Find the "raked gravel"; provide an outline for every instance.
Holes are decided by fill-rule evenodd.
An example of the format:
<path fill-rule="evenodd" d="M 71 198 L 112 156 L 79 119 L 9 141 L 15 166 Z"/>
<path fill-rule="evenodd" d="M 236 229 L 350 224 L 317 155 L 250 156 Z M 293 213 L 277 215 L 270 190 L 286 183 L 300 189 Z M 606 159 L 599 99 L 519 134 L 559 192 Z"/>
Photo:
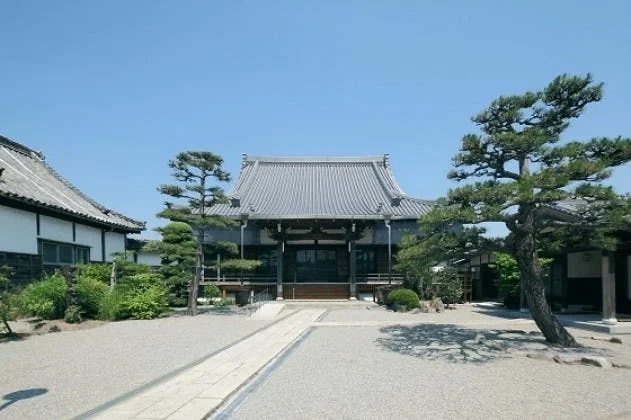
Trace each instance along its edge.
<path fill-rule="evenodd" d="M 193 317 L 179 316 L 147 321 L 127 321 L 110 323 L 94 329 L 46 334 L 27 338 L 23 340 L 0 343 L 0 397 L 17 391 L 35 388 L 43 388 L 47 390 L 46 394 L 10 403 L 0 399 L 0 418 L 14 419 L 71 418 L 143 385 L 180 367 L 193 362 L 269 324 L 269 321 L 255 321 L 248 319 L 247 315 L 230 312 L 226 314 L 206 313 Z"/>
<path fill-rule="evenodd" d="M 281 418 L 304 419 L 361 419 L 368 418 L 391 419 L 486 419 L 490 418 L 513 419 L 565 419 L 588 418 L 631 418 L 631 369 L 605 369 L 587 366 L 571 366 L 527 358 L 518 348 L 529 348 L 533 351 L 545 349 L 546 345 L 538 334 L 522 334 L 518 332 L 537 330 L 532 322 L 524 319 L 507 319 L 482 313 L 474 307 L 463 306 L 443 314 L 396 314 L 380 308 L 368 310 L 332 310 L 312 332 L 269 374 L 237 408 L 226 414 L 235 419 L 262 419 Z M 631 348 L 624 338 L 623 344 L 614 344 L 588 339 L 594 333 L 572 330 L 584 345 L 592 347 L 581 351 L 597 354 L 631 355 Z M 478 345 L 476 339 L 479 335 L 506 343 L 508 352 Z M 368 321 L 382 321 L 383 325 L 366 327 L 356 324 Z M 430 323 L 415 326 L 407 324 L 411 317 Z M 396 327 L 396 320 L 407 322 Z"/>

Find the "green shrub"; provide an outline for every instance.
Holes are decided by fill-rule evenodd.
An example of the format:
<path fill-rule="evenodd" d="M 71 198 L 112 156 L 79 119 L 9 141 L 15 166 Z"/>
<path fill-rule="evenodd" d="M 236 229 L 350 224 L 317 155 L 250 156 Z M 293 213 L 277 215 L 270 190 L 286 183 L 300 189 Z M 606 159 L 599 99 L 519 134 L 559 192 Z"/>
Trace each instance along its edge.
<path fill-rule="evenodd" d="M 416 292 L 412 290 L 403 288 L 399 288 L 394 290 L 390 292 L 387 299 L 388 305 L 393 306 L 397 305 L 404 306 L 408 310 L 414 308 L 418 308 L 420 305 L 419 298 Z"/>
<path fill-rule="evenodd" d="M 79 306 L 73 305 L 71 306 L 70 306 L 66 309 L 64 317 L 64 321 L 68 323 L 77 323 L 81 322 L 81 318 Z"/>
<path fill-rule="evenodd" d="M 117 286 L 122 288 L 129 289 L 133 293 L 140 293 L 144 291 L 155 287 L 162 288 L 166 287 L 162 276 L 157 273 L 142 273 L 124 277 L 118 282 Z"/>
<path fill-rule="evenodd" d="M 235 299 L 233 298 L 225 298 L 227 299 L 222 299 L 214 303 L 215 306 L 223 307 L 226 306 L 235 305 Z"/>
<path fill-rule="evenodd" d="M 75 286 L 76 298 L 77 304 L 86 317 L 93 318 L 99 314 L 100 305 L 102 300 L 109 290 L 109 286 L 101 281 L 100 280 L 88 277 L 79 277 Z"/>
<path fill-rule="evenodd" d="M 100 303 L 98 318 L 104 320 L 114 321 L 129 318 L 129 314 L 123 306 L 123 302 L 125 298 L 125 291 L 118 287 L 108 291 L 103 297 Z"/>
<path fill-rule="evenodd" d="M 460 302 L 463 294 L 462 281 L 455 268 L 447 267 L 432 274 L 432 288 L 431 286 L 432 294 L 436 297 L 440 297 L 443 303 L 447 305 L 458 303 Z"/>
<path fill-rule="evenodd" d="M 25 314 L 38 317 L 45 319 L 59 319 L 63 317 L 66 307 L 66 295 L 68 287 L 63 276 L 59 274 L 55 274 L 45 277 L 42 281 L 31 284 L 24 289 L 20 296 L 20 300 L 21 306 Z"/>
<path fill-rule="evenodd" d="M 167 290 L 164 288 L 153 287 L 145 290 L 140 293 L 136 294 L 127 295 L 123 301 L 123 308 L 129 313 L 131 318 L 138 319 L 150 319 L 158 317 L 168 311 L 168 307 Z"/>
<path fill-rule="evenodd" d="M 109 285 L 110 281 L 111 273 L 112 269 L 111 264 L 80 264 L 76 266 L 76 270 L 75 274 L 77 279 L 87 278 L 97 280 L 103 283 Z"/>
<path fill-rule="evenodd" d="M 146 319 L 155 318 L 163 314 L 168 311 L 168 291 L 160 274 L 150 273 L 144 273 L 122 278 L 120 283 L 116 285 L 114 289 L 107 292 L 102 299 L 99 312 L 99 318 L 109 320 L 118 320 L 131 318 L 138 319 Z"/>
<path fill-rule="evenodd" d="M 174 307 L 186 307 L 188 302 L 187 298 L 182 296 L 176 296 L 170 295 L 168 299 L 169 306 Z"/>
<path fill-rule="evenodd" d="M 213 284 L 208 284 L 203 286 L 203 296 L 210 299 L 221 296 L 221 291 L 217 285 Z"/>

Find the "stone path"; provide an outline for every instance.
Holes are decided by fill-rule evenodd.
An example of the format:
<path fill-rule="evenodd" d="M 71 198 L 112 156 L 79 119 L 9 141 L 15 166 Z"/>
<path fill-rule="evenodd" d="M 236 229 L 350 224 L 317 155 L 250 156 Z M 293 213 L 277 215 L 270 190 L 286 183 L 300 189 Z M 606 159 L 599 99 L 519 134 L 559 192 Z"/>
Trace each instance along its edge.
<path fill-rule="evenodd" d="M 245 383 L 307 330 L 325 311 L 321 309 L 307 309 L 297 311 L 273 324 L 264 330 L 238 343 L 216 355 L 164 382 L 130 397 L 90 417 L 97 419 L 189 419 L 202 418 L 212 412 Z"/>

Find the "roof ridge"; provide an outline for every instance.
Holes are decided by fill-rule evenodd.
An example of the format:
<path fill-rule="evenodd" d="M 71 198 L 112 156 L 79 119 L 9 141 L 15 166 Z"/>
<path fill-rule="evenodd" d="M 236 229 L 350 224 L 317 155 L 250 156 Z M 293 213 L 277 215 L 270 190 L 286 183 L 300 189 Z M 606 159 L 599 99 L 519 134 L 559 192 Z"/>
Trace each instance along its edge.
<path fill-rule="evenodd" d="M 40 152 L 30 148 L 27 146 L 0 134 L 0 145 L 8 148 L 12 150 L 30 157 L 34 156 L 41 160 L 44 160 L 44 155 Z"/>
<path fill-rule="evenodd" d="M 126 216 L 103 205 L 85 194 L 68 180 L 59 173 L 54 169 L 44 160 L 40 159 L 45 168 L 51 172 L 57 179 L 69 188 L 74 192 L 94 206 L 106 215 L 112 214 L 131 223 L 137 224 L 139 226 L 145 226 L 145 222 L 141 222 Z"/>
<path fill-rule="evenodd" d="M 365 163 L 387 160 L 387 154 L 385 155 L 355 155 L 351 156 L 333 155 L 266 155 L 252 156 L 244 155 L 244 162 L 271 162 L 275 163 L 279 162 L 296 163 L 327 163 L 332 162 L 337 163 L 360 162 L 367 162 Z"/>

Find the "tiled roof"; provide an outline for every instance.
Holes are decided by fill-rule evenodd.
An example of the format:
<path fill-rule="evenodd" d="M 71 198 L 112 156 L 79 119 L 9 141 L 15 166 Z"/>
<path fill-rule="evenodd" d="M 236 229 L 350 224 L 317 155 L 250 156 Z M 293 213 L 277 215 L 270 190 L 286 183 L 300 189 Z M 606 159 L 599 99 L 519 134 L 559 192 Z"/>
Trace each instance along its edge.
<path fill-rule="evenodd" d="M 132 219 L 111 210 L 96 202 L 85 195 L 63 178 L 46 163 L 42 154 L 0 135 L 0 197 L 4 197 L 78 218 L 87 220 L 129 232 L 138 232 L 144 229 L 144 223 Z"/>
<path fill-rule="evenodd" d="M 388 155 L 380 156 L 348 157 L 249 157 L 244 155 L 241 171 L 234 188 L 228 195 L 233 203 L 213 206 L 208 213 L 236 217 L 244 213 L 251 219 L 300 219 L 313 218 L 382 219 L 384 214 L 391 214 L 393 219 L 415 219 L 429 210 L 433 202 L 407 196 L 401 189 L 394 178 L 388 160 Z"/>

